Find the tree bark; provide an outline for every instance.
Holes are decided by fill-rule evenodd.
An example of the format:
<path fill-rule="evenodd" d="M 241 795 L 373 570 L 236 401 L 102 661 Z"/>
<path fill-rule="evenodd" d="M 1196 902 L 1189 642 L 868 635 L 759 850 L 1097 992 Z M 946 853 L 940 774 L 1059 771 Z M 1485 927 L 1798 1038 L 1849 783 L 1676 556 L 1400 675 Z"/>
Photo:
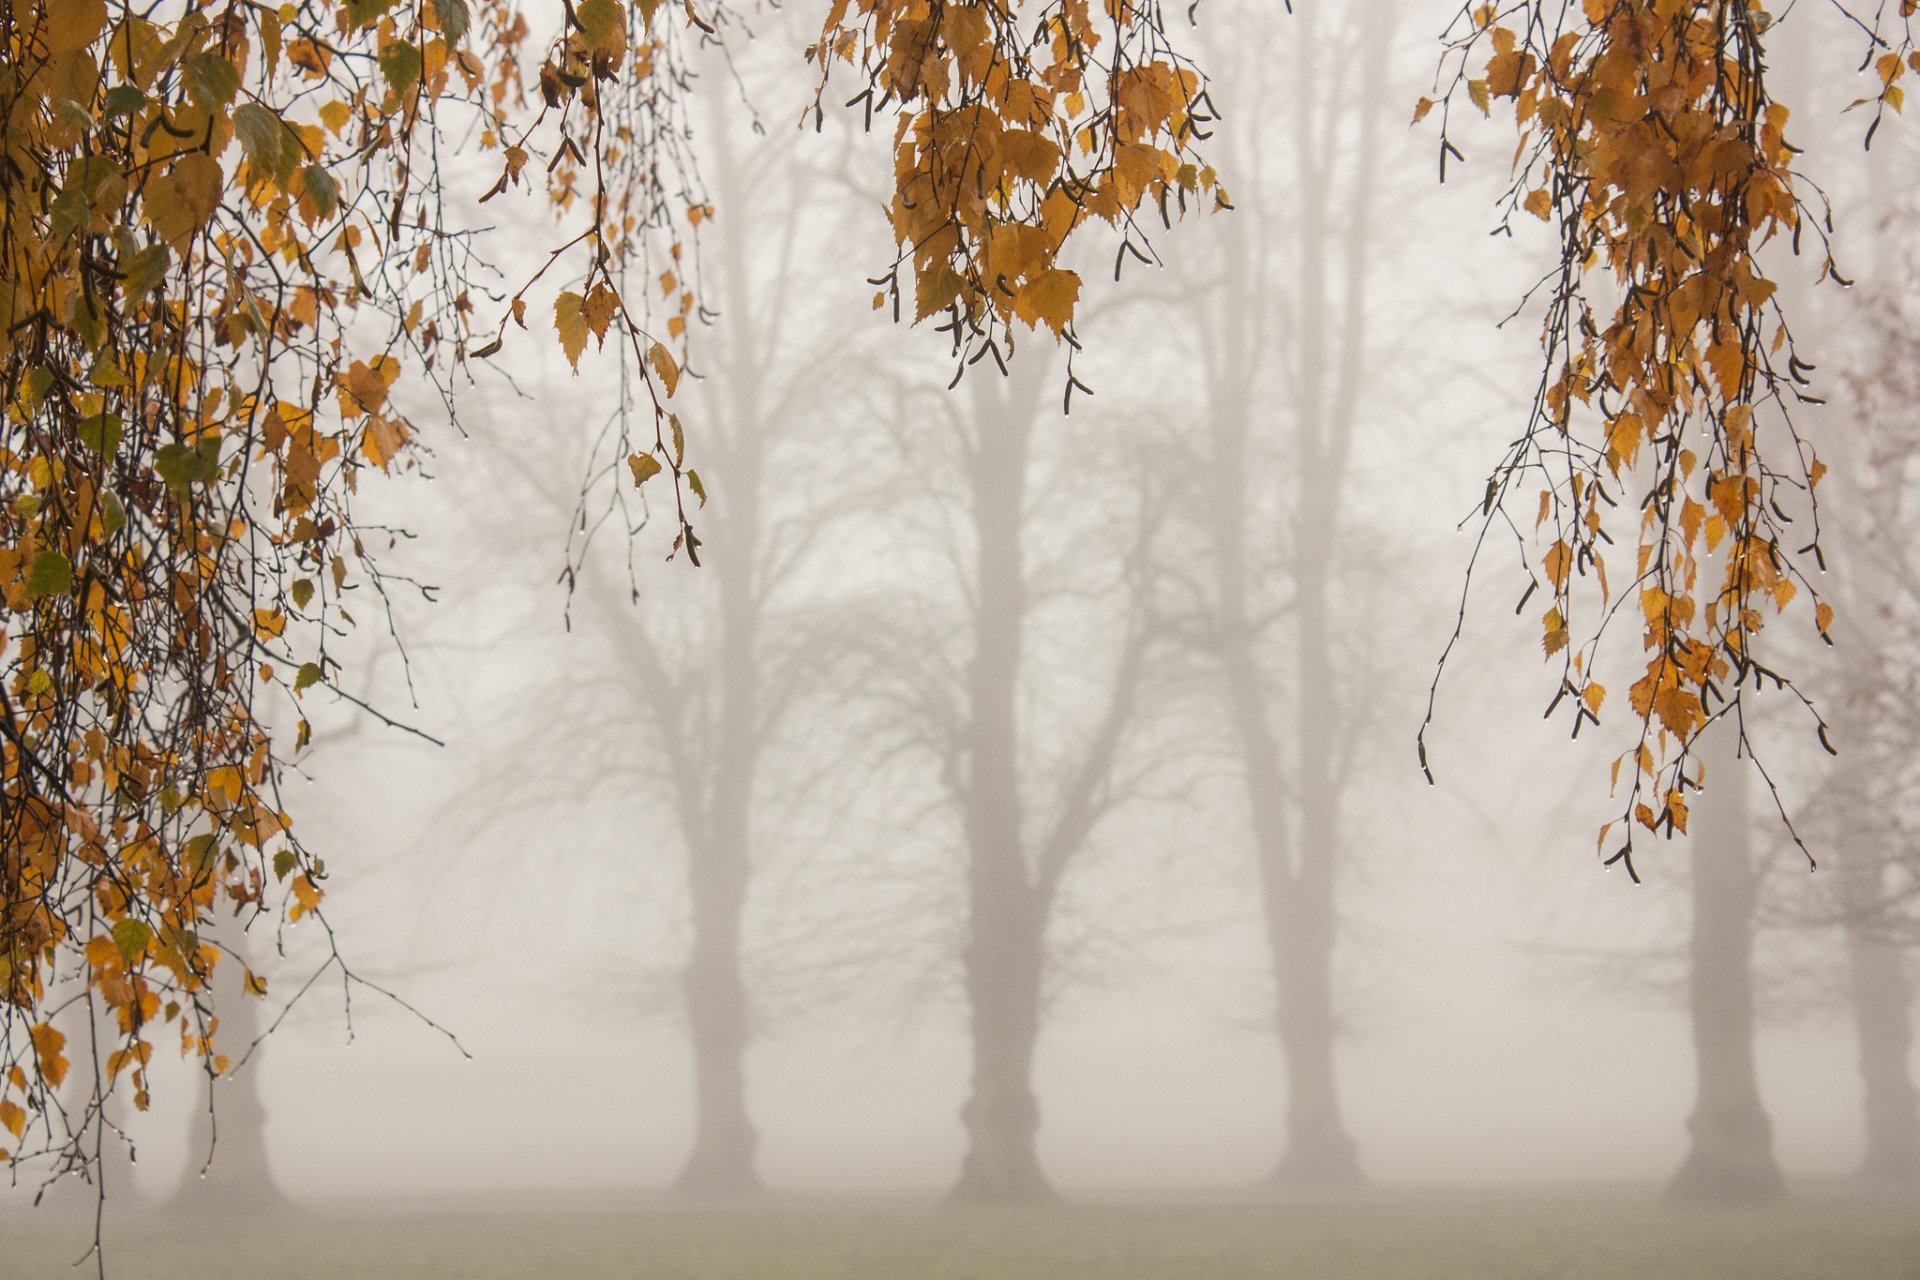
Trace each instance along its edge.
<path fill-rule="evenodd" d="M 274 1181 L 264 1139 L 269 1115 L 260 1091 L 261 1054 L 257 1053 L 238 1073 L 213 1080 L 202 1090 L 190 1124 L 187 1168 L 172 1197 L 173 1203 L 202 1211 L 245 1213 L 283 1208 L 289 1203 Z M 219 1022 L 215 1035 L 218 1051 L 237 1063 L 263 1031 L 260 1000 L 244 992 L 244 936 L 235 921 L 223 920 L 213 931 L 216 941 L 230 949 L 213 971 L 212 995 Z"/>
<path fill-rule="evenodd" d="M 749 1042 L 747 997 L 738 959 L 739 905 L 745 898 L 744 858 L 729 866 L 715 866 L 726 859 L 701 858 L 693 878 L 707 883 L 696 897 L 693 954 L 686 971 L 684 985 L 695 1076 L 695 1140 L 676 1185 L 682 1192 L 704 1196 L 731 1196 L 754 1193 L 762 1188 L 755 1164 L 759 1137 L 746 1109 L 745 1058 Z"/>
<path fill-rule="evenodd" d="M 1857 921 L 1850 921 L 1846 931 L 1852 1002 L 1859 1048 L 1860 1071 L 1864 1088 L 1865 1155 L 1858 1172 L 1861 1179 L 1882 1182 L 1920 1182 L 1920 1091 L 1916 1089 L 1908 1066 L 1914 1037 L 1911 1016 L 1912 992 L 1902 952 Z"/>
<path fill-rule="evenodd" d="M 1708 731 L 1705 784 L 1693 808 L 1689 848 L 1693 882 L 1690 951 L 1690 1011 L 1696 1058 L 1696 1104 L 1689 1122 L 1691 1148 L 1668 1188 L 1671 1198 L 1698 1202 L 1759 1202 L 1784 1196 L 1784 1179 L 1773 1154 L 1771 1123 L 1760 1098 L 1755 1059 L 1755 1021 L 1753 987 L 1753 933 L 1760 878 L 1749 851 L 1749 763 L 1735 756 L 1731 722 L 1723 722 Z"/>
<path fill-rule="evenodd" d="M 970 1203 L 1017 1203 L 1050 1200 L 1055 1195 L 1039 1163 L 1036 1144 L 1041 1115 L 1031 1081 L 1044 975 L 1044 940 L 1049 904 L 1030 865 L 1023 835 L 1019 771 L 1017 693 L 1027 607 L 1023 552 L 1023 522 L 1032 428 L 1041 370 L 1030 360 L 999 387 L 976 377 L 972 392 L 977 423 L 969 474 L 975 546 L 975 651 L 968 677 L 962 820 L 968 855 L 969 935 L 963 954 L 973 1053 L 971 1092 L 960 1113 L 969 1144 L 951 1200 Z"/>
<path fill-rule="evenodd" d="M 991 872 L 971 878 L 971 937 L 965 952 L 966 986 L 971 1016 L 973 1065 L 970 1094 L 960 1113 L 969 1143 L 951 1198 L 955 1203 L 1008 1204 L 1044 1202 L 1056 1198 L 1037 1157 L 1040 1111 L 1031 1078 L 1040 1022 L 1043 924 L 1033 906 L 1033 893 Z"/>
<path fill-rule="evenodd" d="M 752 286 L 752 246 L 737 219 L 717 228 L 718 270 L 730 319 L 727 336 L 713 348 L 719 374 L 711 391 L 715 427 L 706 445 L 719 500 L 709 514 L 708 572 L 715 575 L 718 629 L 711 652 L 713 700 L 702 769 L 687 777 L 680 800 L 688 845 L 693 940 L 683 983 L 695 1075 L 696 1123 L 693 1145 L 676 1187 L 687 1194 L 736 1197 L 763 1189 L 756 1165 L 758 1135 L 748 1110 L 745 1061 L 752 1035 L 750 1000 L 741 955 L 743 920 L 754 868 L 752 822 L 763 734 L 762 635 L 767 605 L 760 571 L 766 540 L 763 487 L 769 450 L 767 353 L 782 313 L 778 306 L 761 306 Z M 739 153 L 728 112 L 711 134 L 716 192 L 726 208 L 747 208 L 754 183 L 753 156 Z"/>
<path fill-rule="evenodd" d="M 677 1186 L 686 1193 L 739 1196 L 761 1189 L 755 1164 L 758 1139 L 746 1107 L 745 1058 L 750 1039 L 750 1010 L 741 958 L 741 932 L 752 870 L 751 817 L 759 754 L 755 719 L 759 700 L 758 636 L 761 613 L 753 582 L 754 557 L 759 545 L 759 487 L 763 460 L 757 442 L 740 441 L 728 460 L 724 537 L 712 564 L 721 596 L 716 744 L 704 781 L 704 830 L 689 845 L 689 881 L 694 939 L 684 983 L 694 1062 L 697 1105 L 694 1144 Z"/>

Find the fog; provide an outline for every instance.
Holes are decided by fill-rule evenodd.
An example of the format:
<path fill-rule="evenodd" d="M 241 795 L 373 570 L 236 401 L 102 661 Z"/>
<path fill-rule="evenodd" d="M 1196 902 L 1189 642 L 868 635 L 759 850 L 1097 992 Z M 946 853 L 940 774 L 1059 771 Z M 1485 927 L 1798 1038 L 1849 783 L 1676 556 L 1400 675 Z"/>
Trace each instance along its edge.
<path fill-rule="evenodd" d="M 616 353 L 588 351 L 576 376 L 537 320 L 461 392 L 460 433 L 413 387 L 431 454 L 361 496 L 374 521 L 409 529 L 383 563 L 433 589 L 431 601 L 398 580 L 344 648 L 342 686 L 415 734 L 314 692 L 293 817 L 328 869 L 326 927 L 254 921 L 243 948 L 270 988 L 248 1015 L 273 1031 L 215 1096 L 220 1133 L 205 1200 L 382 1213 L 481 1203 L 709 1204 L 1198 1203 L 1381 1197 L 1660 1197 L 1726 1096 L 1698 1090 L 1696 881 L 1751 887 L 1753 1061 L 1763 1126 L 1695 1189 L 1707 1200 L 1764 1198 L 1767 1161 L 1796 1201 L 1825 1203 L 1876 1161 L 1909 1206 L 1920 1170 L 1911 952 L 1885 920 L 1849 932 L 1834 884 L 1852 857 L 1911 859 L 1912 796 L 1897 789 L 1911 653 L 1880 653 L 1913 623 L 1911 512 L 1896 501 L 1867 528 L 1840 487 L 1888 465 L 1841 430 L 1882 405 L 1887 433 L 1913 429 L 1913 402 L 1859 356 L 1875 279 L 1912 281 L 1912 132 L 1885 129 L 1869 156 L 1839 145 L 1826 183 L 1865 285 L 1849 292 L 1800 280 L 1801 340 L 1845 386 L 1808 432 L 1833 456 L 1834 527 L 1863 551 L 1831 559 L 1841 646 L 1799 654 L 1815 696 L 1840 707 L 1863 667 L 1884 683 L 1832 761 L 1801 723 L 1762 702 L 1756 732 L 1823 868 L 1810 874 L 1757 779 L 1688 837 L 1645 844 L 1638 885 L 1595 855 L 1626 706 L 1570 742 L 1532 607 L 1511 541 L 1469 566 L 1486 474 L 1523 423 L 1539 362 L 1534 312 L 1501 325 L 1555 252 L 1544 222 L 1490 237 L 1512 143 L 1495 123 L 1454 124 L 1468 158 L 1435 183 L 1436 132 L 1406 119 L 1431 80 L 1443 5 L 1207 5 L 1195 40 L 1224 117 L 1211 147 L 1237 208 L 1149 229 L 1156 265 L 1113 266 L 1114 241 L 1088 244 L 1074 391 L 1052 335 L 1021 331 L 1009 374 L 980 361 L 954 385 L 946 337 L 871 305 L 892 253 L 881 212 L 891 124 L 792 130 L 812 84 L 793 58 L 810 15 L 768 13 L 728 66 L 709 56 L 695 134 L 718 210 L 698 249 L 708 306 L 675 406 L 706 489 L 699 568 L 668 552 L 673 514 L 639 505 L 606 435 L 621 393 Z M 205 1162 L 205 1076 L 169 1063 L 106 1159 L 111 1215 L 180 1202 Z M 9 1236 L 48 1214 L 77 1243 L 79 1187 L 27 1208 L 40 1179 L 23 1167 L 0 1205 Z M 538 208 L 486 208 L 502 253 L 529 253 L 551 233 Z M 1863 1080 L 1861 1025 L 1881 1033 L 1873 1107 Z"/>

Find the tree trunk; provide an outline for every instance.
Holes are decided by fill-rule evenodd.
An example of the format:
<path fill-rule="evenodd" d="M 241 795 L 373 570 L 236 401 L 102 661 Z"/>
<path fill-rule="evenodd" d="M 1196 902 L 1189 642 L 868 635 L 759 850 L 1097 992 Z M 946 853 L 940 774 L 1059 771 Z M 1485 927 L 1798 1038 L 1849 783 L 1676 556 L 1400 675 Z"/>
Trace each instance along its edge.
<path fill-rule="evenodd" d="M 1756 1069 L 1752 951 L 1759 878 L 1749 850 L 1748 762 L 1735 757 L 1730 722 L 1709 730 L 1704 788 L 1694 805 L 1689 843 L 1692 872 L 1692 931 L 1690 945 L 1690 1008 L 1697 1069 L 1696 1105 L 1689 1122 L 1691 1149 L 1668 1187 L 1672 1199 L 1709 1202 L 1756 1202 L 1784 1196 L 1784 1180 L 1773 1155 L 1771 1124 L 1760 1098 Z"/>
<path fill-rule="evenodd" d="M 1278 1025 L 1288 1076 L 1287 1143 L 1273 1179 L 1280 1183 L 1326 1187 L 1360 1185 L 1365 1182 L 1354 1143 L 1345 1126 L 1338 1091 L 1334 1055 L 1336 1032 L 1331 966 L 1335 931 L 1332 894 L 1310 891 L 1305 884 L 1296 882 L 1292 904 L 1273 950 L 1278 989 Z"/>
<path fill-rule="evenodd" d="M 718 501 L 709 516 L 707 557 L 717 585 L 719 634 L 713 648 L 715 700 L 704 775 L 690 781 L 682 803 L 694 815 L 688 845 L 693 941 L 684 986 L 695 1074 L 696 1127 L 692 1149 L 676 1186 L 685 1193 L 707 1196 L 743 1196 L 763 1189 L 756 1167 L 758 1135 L 747 1108 L 745 1059 L 751 1040 L 751 1010 L 741 955 L 742 924 L 754 868 L 752 819 L 762 744 L 761 633 L 766 601 L 759 578 L 765 540 L 763 484 L 770 436 L 766 406 L 767 353 L 781 310 L 761 304 L 753 289 L 753 247 L 737 220 L 719 228 L 716 262 L 730 320 L 728 337 L 713 350 L 719 374 L 709 394 L 716 427 L 707 445 Z M 712 134 L 715 182 L 724 208 L 745 208 L 749 204 L 754 156 L 738 151 L 730 110 L 723 108 Z"/>
<path fill-rule="evenodd" d="M 1889 1182 L 1920 1182 L 1920 1091 L 1916 1090 L 1908 1065 L 1914 1036 L 1911 1018 L 1912 993 L 1902 952 L 1855 921 L 1846 930 L 1852 997 L 1864 1091 L 1866 1150 L 1858 1175 L 1865 1180 Z"/>
<path fill-rule="evenodd" d="M 965 955 L 973 1048 L 972 1092 L 960 1112 L 969 1143 L 951 1198 L 955 1203 L 1006 1204 L 1045 1202 L 1055 1197 L 1039 1162 L 1036 1145 L 1040 1114 L 1031 1079 L 1040 1020 L 1043 924 L 1033 904 L 1033 892 L 988 875 L 974 877 L 970 940 Z"/>
<path fill-rule="evenodd" d="M 758 631 L 761 614 L 754 581 L 755 558 L 759 550 L 762 455 L 757 441 L 741 441 L 732 452 L 724 476 L 727 498 L 712 570 L 717 576 L 720 600 L 717 742 L 705 781 L 703 838 L 689 842 L 689 875 L 694 937 L 684 986 L 696 1074 L 697 1114 L 694 1146 L 677 1185 L 685 1192 L 707 1195 L 745 1195 L 761 1188 L 755 1164 L 758 1137 L 747 1111 L 744 1061 L 750 1038 L 749 1004 L 741 958 L 742 925 L 752 871 L 751 820 L 759 754 L 756 714 L 759 703 Z"/>
<path fill-rule="evenodd" d="M 1040 1018 L 1048 903 L 1029 866 L 1023 835 L 1018 756 L 1017 694 L 1027 603 L 1023 556 L 1023 520 L 1032 426 L 1042 368 L 1030 360 L 1001 385 L 974 379 L 975 431 L 970 471 L 975 541 L 975 651 L 968 677 L 968 709 L 963 782 L 963 822 L 968 856 L 969 936 L 963 956 L 974 1054 L 971 1093 L 961 1112 L 969 1144 L 952 1200 L 973 1203 L 1021 1203 L 1054 1197 L 1037 1157 L 1039 1110 L 1031 1079 Z"/>
<path fill-rule="evenodd" d="M 694 951 L 683 980 L 695 1073 L 696 1125 L 693 1147 L 676 1185 L 681 1192 L 704 1196 L 746 1195 L 762 1188 L 755 1166 L 758 1136 L 746 1109 L 745 1056 L 749 1040 L 747 998 L 738 958 L 739 919 L 746 886 L 744 856 L 732 859 L 703 856 L 695 860 L 693 879 L 704 886 L 695 895 Z"/>
<path fill-rule="evenodd" d="M 204 1212 L 241 1213 L 283 1208 L 288 1203 L 273 1178 L 264 1140 L 268 1114 L 259 1089 L 264 1046 L 238 1073 L 211 1081 L 210 1091 L 202 1087 L 190 1124 L 187 1168 L 172 1197 L 174 1204 Z M 216 941 L 230 949 L 213 971 L 212 995 L 219 1023 L 215 1035 L 218 1051 L 237 1063 L 263 1031 L 260 1000 L 244 993 L 245 936 L 235 921 L 223 920 L 211 930 Z"/>

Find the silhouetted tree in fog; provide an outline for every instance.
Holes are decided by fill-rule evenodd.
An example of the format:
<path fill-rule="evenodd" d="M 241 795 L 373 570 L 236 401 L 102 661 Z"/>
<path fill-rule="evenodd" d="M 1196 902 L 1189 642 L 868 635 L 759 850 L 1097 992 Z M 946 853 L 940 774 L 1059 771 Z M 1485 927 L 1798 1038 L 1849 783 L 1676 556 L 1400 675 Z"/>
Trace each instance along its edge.
<path fill-rule="evenodd" d="M 186 1166 L 172 1197 L 176 1207 L 191 1210 L 252 1212 L 284 1205 L 286 1199 L 273 1178 L 265 1141 L 268 1112 L 261 1088 L 261 1055 L 256 1052 L 238 1071 L 216 1076 L 208 1069 L 191 1118 Z M 246 920 L 227 914 L 207 934 L 225 953 L 213 976 L 212 1001 L 218 1012 L 220 1042 L 235 1064 L 241 1062 L 267 1027 L 261 1000 L 246 995 Z"/>
<path fill-rule="evenodd" d="M 1703 738 L 1706 784 L 1693 803 L 1689 852 L 1692 912 L 1688 951 L 1688 1001 L 1696 1063 L 1695 1106 L 1688 1123 L 1691 1148 L 1669 1186 L 1674 1198 L 1707 1201 L 1752 1201 L 1784 1195 L 1784 1181 L 1772 1149 L 1772 1125 L 1760 1097 L 1755 1059 L 1754 922 L 1763 878 L 1752 848 L 1749 766 L 1737 757 L 1734 725 L 1722 720 Z"/>
<path fill-rule="evenodd" d="M 953 820 L 965 868 L 961 968 L 971 1039 L 972 1071 L 962 1114 L 968 1147 L 951 1198 L 963 1202 L 1023 1202 L 1053 1197 L 1035 1147 L 1041 1119 L 1032 1072 L 1055 964 L 1050 940 L 1069 879 L 1108 814 L 1137 791 L 1125 740 L 1138 713 L 1156 626 L 1147 603 L 1157 502 L 1150 472 L 1133 461 L 1109 470 L 1095 454 L 1102 446 L 1046 410 L 1060 389 L 1042 350 L 1023 351 L 1006 378 L 976 369 L 953 398 L 929 399 L 933 416 L 952 429 L 935 442 L 921 439 L 933 424 L 903 408 L 907 479 L 925 494 L 903 504 L 901 515 L 932 531 L 924 567 L 899 588 L 891 634 L 870 641 L 876 664 L 872 693 L 894 751 L 929 761 L 939 776 L 941 807 Z M 956 582 L 943 584 L 933 565 L 948 565 Z"/>
<path fill-rule="evenodd" d="M 1873 191 L 1875 271 L 1849 322 L 1832 325 L 1843 362 L 1842 395 L 1825 413 L 1846 426 L 1835 434 L 1835 464 L 1860 496 L 1833 519 L 1839 550 L 1833 632 L 1841 653 L 1834 706 L 1839 753 L 1814 808 L 1825 860 L 1835 868 L 1822 902 L 1842 930 L 1862 1085 L 1866 1148 L 1859 1172 L 1872 1180 L 1920 1181 L 1920 1098 L 1910 1066 L 1914 1035 L 1909 947 L 1920 941 L 1920 717 L 1920 550 L 1920 373 L 1913 356 L 1920 347 L 1920 313 L 1913 302 L 1920 287 L 1920 208 L 1908 189 Z M 1911 162 L 1912 146 L 1895 158 Z"/>
<path fill-rule="evenodd" d="M 1272 146 L 1263 130 L 1243 127 L 1235 133 L 1244 209 L 1214 231 L 1221 257 L 1217 280 L 1186 303 L 1196 315 L 1202 399 L 1192 434 L 1202 476 L 1195 508 L 1203 513 L 1207 568 L 1199 575 L 1200 634 L 1218 678 L 1219 705 L 1232 728 L 1258 868 L 1276 997 L 1274 1017 L 1288 1071 L 1288 1135 L 1277 1178 L 1317 1184 L 1350 1183 L 1363 1177 L 1342 1109 L 1335 1063 L 1336 1009 L 1332 964 L 1339 928 L 1336 891 L 1346 850 L 1340 821 L 1358 727 L 1352 644 L 1339 630 L 1336 597 L 1353 540 L 1350 467 L 1369 368 L 1370 262 L 1379 250 L 1372 233 L 1393 14 L 1386 4 L 1338 5 L 1306 0 L 1289 20 L 1248 13 L 1233 29 L 1235 51 L 1216 43 L 1209 60 L 1232 68 L 1234 90 L 1265 102 L 1264 88 L 1286 95 L 1285 146 Z M 1291 46 L 1281 53 L 1262 33 Z"/>
<path fill-rule="evenodd" d="M 829 511 L 823 497 L 839 398 L 859 367 L 863 346 L 834 323 L 833 248 L 848 198 L 837 179 L 810 166 L 765 130 L 725 94 L 714 94 L 702 114 L 703 168 L 718 211 L 702 224 L 700 297 L 720 318 L 696 329 L 676 411 L 701 424 L 696 483 L 712 498 L 698 510 L 699 565 L 635 563 L 632 526 L 648 517 L 634 510 L 620 433 L 608 427 L 595 443 L 583 490 L 522 476 L 552 519 L 524 523 L 547 536 L 560 530 L 566 507 L 577 503 L 568 553 L 573 627 L 565 663 L 543 669 L 537 719 L 478 787 L 493 809 L 507 788 L 525 790 L 526 758 L 567 763 L 566 786 L 603 797 L 610 789 L 668 820 L 646 823 L 620 855 L 631 859 L 662 843 L 684 856 L 687 949 L 667 1003 L 685 1015 L 692 1053 L 694 1139 L 676 1186 L 692 1194 L 726 1196 L 759 1190 L 758 1132 L 748 1106 L 747 1059 L 759 1019 L 747 952 L 756 875 L 781 835 L 767 812 L 770 791 L 813 764 L 791 745 L 794 712 L 818 692 L 831 661 L 813 620 L 833 611 L 831 578 L 802 581 L 817 543 L 835 517 L 861 502 L 857 485 L 841 486 Z M 715 54 L 710 69 L 716 77 L 732 74 Z M 672 498 L 655 483 L 641 497 Z M 528 798 L 544 809 L 552 792 Z M 769 97 L 795 88 L 776 81 Z M 629 941 L 620 962 L 637 960 Z"/>

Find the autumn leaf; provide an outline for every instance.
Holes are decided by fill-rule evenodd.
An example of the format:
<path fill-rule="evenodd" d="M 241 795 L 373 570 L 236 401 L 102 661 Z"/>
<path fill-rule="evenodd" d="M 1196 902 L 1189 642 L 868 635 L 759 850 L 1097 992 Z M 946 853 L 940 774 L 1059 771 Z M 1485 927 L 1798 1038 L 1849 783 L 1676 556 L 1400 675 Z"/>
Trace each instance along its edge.
<path fill-rule="evenodd" d="M 576 292 L 564 291 L 557 296 L 554 303 L 555 327 L 563 351 L 572 367 L 577 373 L 579 357 L 585 348 L 589 332 L 589 326 L 583 307 L 584 298 Z"/>
<path fill-rule="evenodd" d="M 131 969 L 144 955 L 153 935 L 150 927 L 140 920 L 128 918 L 115 922 L 112 931 L 114 943 L 124 965 Z"/>
<path fill-rule="evenodd" d="M 604 284 L 596 284 L 585 300 L 581 310 L 587 325 L 597 340 L 603 343 L 609 327 L 620 306 L 619 294 Z"/>
<path fill-rule="evenodd" d="M 663 386 L 667 396 L 671 397 L 676 391 L 680 375 L 680 371 L 671 354 L 664 345 L 656 342 L 650 345 L 648 352 L 648 360 Z"/>
<path fill-rule="evenodd" d="M 99 37 L 105 26 L 108 14 L 106 0 L 59 0 L 46 6 L 46 23 L 44 35 L 49 54 L 57 56 L 86 48 Z"/>
<path fill-rule="evenodd" d="M 1071 320 L 1081 287 L 1080 277 L 1073 271 L 1055 267 L 1043 272 L 1022 285 L 1016 294 L 1014 306 L 1017 314 L 1030 325 L 1037 327 L 1043 324 L 1059 336 Z"/>
<path fill-rule="evenodd" d="M 67 1041 L 66 1035 L 49 1023 L 41 1023 L 31 1027 L 30 1036 L 34 1048 L 37 1065 L 41 1078 L 54 1088 L 61 1087 L 68 1072 L 69 1063 L 63 1051 Z"/>
<path fill-rule="evenodd" d="M 36 556 L 29 570 L 26 582 L 27 594 L 31 597 L 42 597 L 64 595 L 70 590 L 72 577 L 71 565 L 65 556 L 55 551 L 43 551 Z"/>

